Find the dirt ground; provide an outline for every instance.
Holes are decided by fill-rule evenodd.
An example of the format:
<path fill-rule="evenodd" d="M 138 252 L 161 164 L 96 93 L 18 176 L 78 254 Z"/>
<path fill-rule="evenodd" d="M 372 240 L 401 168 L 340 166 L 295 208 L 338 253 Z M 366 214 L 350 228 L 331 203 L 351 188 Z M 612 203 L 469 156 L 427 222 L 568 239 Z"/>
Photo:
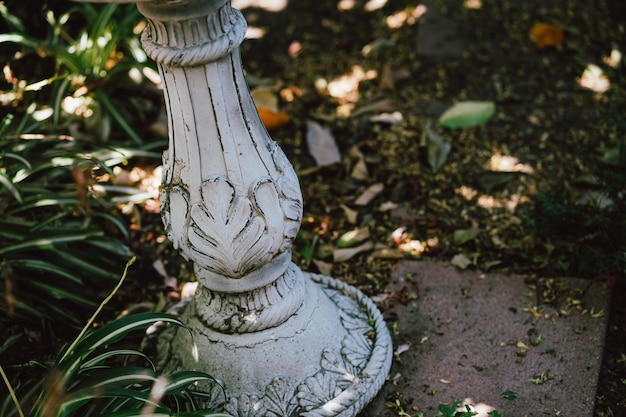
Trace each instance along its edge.
<path fill-rule="evenodd" d="M 610 1 L 442 1 L 298 1 L 288 2 L 284 9 L 269 11 L 270 3 L 239 4 L 258 38 L 246 40 L 241 48 L 251 87 L 270 86 L 281 98 L 279 107 L 292 121 L 270 133 L 286 152 L 299 173 L 305 200 L 305 219 L 295 253 L 303 268 L 322 270 L 351 283 L 373 296 L 383 287 L 391 264 L 399 257 L 427 258 L 454 262 L 467 257 L 471 267 L 487 271 L 524 273 L 532 277 L 575 276 L 614 282 L 614 295 L 595 416 L 626 415 L 626 381 L 621 377 L 626 369 L 624 321 L 626 310 L 620 300 L 625 288 L 623 266 L 612 265 L 606 243 L 612 239 L 601 232 L 581 199 L 596 188 L 584 179 L 607 171 L 606 152 L 623 142 L 623 134 L 606 114 L 624 114 L 624 66 L 612 66 L 610 55 L 623 41 L 625 6 Z M 437 119 L 451 104 L 467 100 L 494 101 L 497 114 L 487 125 L 469 129 L 448 130 L 437 125 Z M 307 124 L 311 120 L 330 130 L 344 158 L 341 164 L 318 167 L 307 149 Z M 332 255 L 338 240 L 347 230 L 368 227 L 371 241 L 385 249 L 367 251 L 338 264 Z M 428 141 L 433 131 L 452 146 L 445 163 L 435 171 L 429 162 Z M 531 36 L 533 25 L 546 22 L 562 30 L 563 37 L 550 46 Z M 542 217 L 549 208 L 550 196 L 582 211 Z M 383 184 L 382 191 L 367 205 L 354 204 L 373 184 Z M 454 235 L 456 231 L 480 230 L 480 234 L 461 245 Z M 497 169 L 497 157 L 515 157 L 515 168 Z M 604 75 L 591 79 L 589 63 L 601 68 Z M 355 165 L 364 160 L 367 173 L 355 175 Z M 342 81 L 345 89 L 337 94 L 331 89 Z"/>

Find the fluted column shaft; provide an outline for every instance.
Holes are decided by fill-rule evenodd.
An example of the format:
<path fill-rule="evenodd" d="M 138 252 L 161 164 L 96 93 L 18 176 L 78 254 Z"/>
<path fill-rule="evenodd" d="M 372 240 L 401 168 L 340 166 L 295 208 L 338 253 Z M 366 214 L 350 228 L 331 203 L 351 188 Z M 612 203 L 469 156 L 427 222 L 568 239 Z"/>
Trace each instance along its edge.
<path fill-rule="evenodd" d="M 168 237 L 185 258 L 194 261 L 196 275 L 201 285 L 195 300 L 199 314 L 211 328 L 226 332 L 242 332 L 257 331 L 280 324 L 301 307 L 305 294 L 302 273 L 291 263 L 291 244 L 299 229 L 302 213 L 302 200 L 297 176 L 280 148 L 271 139 L 262 124 L 244 79 L 238 47 L 243 39 L 246 27 L 244 17 L 225 0 L 179 2 L 141 3 L 137 6 L 149 22 L 141 40 L 148 55 L 157 62 L 162 77 L 169 125 L 169 148 L 164 155 L 164 173 L 161 199 L 163 218 Z"/>

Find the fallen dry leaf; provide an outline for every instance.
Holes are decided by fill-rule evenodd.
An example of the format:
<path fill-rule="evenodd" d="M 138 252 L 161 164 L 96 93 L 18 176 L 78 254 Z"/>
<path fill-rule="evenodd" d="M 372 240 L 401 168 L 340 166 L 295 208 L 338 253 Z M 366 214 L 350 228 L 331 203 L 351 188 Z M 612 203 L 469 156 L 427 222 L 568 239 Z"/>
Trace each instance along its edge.
<path fill-rule="evenodd" d="M 545 23 L 537 23 L 530 29 L 530 36 L 531 38 L 539 48 L 554 47 L 560 46 L 564 40 L 564 35 L 562 29 L 556 25 Z"/>
<path fill-rule="evenodd" d="M 376 183 L 367 188 L 354 202 L 355 205 L 360 206 L 365 206 L 371 202 L 376 196 L 382 192 L 384 188 L 384 184 L 380 183 Z"/>
<path fill-rule="evenodd" d="M 411 344 L 411 342 L 408 342 L 407 340 L 407 342 L 398 346 L 395 352 L 395 355 L 399 355 L 410 350 Z"/>
<path fill-rule="evenodd" d="M 354 210 L 350 208 L 344 204 L 343 204 L 339 207 L 341 207 L 345 214 L 347 219 L 350 224 L 356 224 L 358 217 L 358 211 Z"/>
<path fill-rule="evenodd" d="M 382 113 L 378 115 L 371 116 L 368 120 L 373 123 L 382 123 L 392 125 L 401 124 L 404 120 L 403 115 L 399 111 L 395 111 L 391 113 Z"/>
<path fill-rule="evenodd" d="M 338 248 L 347 248 L 352 247 L 361 242 L 365 240 L 370 238 L 371 235 L 368 227 L 364 227 L 362 228 L 357 228 L 347 232 L 340 236 L 336 244 Z"/>
<path fill-rule="evenodd" d="M 333 264 L 321 261 L 322 260 L 313 259 L 312 261 L 314 265 L 318 268 L 319 272 L 323 275 L 330 276 L 332 271 L 333 265 Z"/>
<path fill-rule="evenodd" d="M 307 121 L 307 128 L 306 139 L 309 152 L 316 162 L 318 166 L 330 165 L 341 161 L 340 151 L 330 130 L 321 126 L 319 123 L 312 121 Z"/>
<path fill-rule="evenodd" d="M 426 140 L 428 155 L 428 160 L 429 164 L 434 171 L 442 167 L 446 162 L 451 149 L 451 144 L 445 141 L 442 136 L 435 132 L 430 126 L 430 121 L 427 121 L 423 135 L 425 136 Z"/>
<path fill-rule="evenodd" d="M 93 185 L 94 181 L 91 175 L 91 169 L 94 166 L 82 166 L 74 162 L 72 169 L 72 175 L 77 186 L 76 193 L 76 198 L 79 205 L 84 209 L 87 214 L 91 213 L 91 208 L 89 200 L 89 187 Z"/>
<path fill-rule="evenodd" d="M 376 113 L 390 113 L 396 110 L 392 100 L 388 98 L 383 98 L 383 99 L 367 104 L 360 106 L 351 113 L 351 117 L 354 118 L 367 114 Z"/>
<path fill-rule="evenodd" d="M 454 266 L 460 269 L 465 269 L 471 265 L 473 265 L 471 261 L 468 257 L 463 254 L 457 254 L 452 258 L 451 263 Z"/>
<path fill-rule="evenodd" d="M 383 70 L 382 74 L 380 78 L 379 89 L 383 91 L 389 91 L 394 90 L 398 82 L 407 80 L 411 78 L 411 74 L 409 68 L 403 67 L 395 68 L 389 65 L 386 65 Z"/>
<path fill-rule="evenodd" d="M 263 86 L 254 88 L 251 92 L 251 95 L 256 106 L 262 108 L 269 110 L 273 112 L 279 112 L 278 105 L 278 98 L 274 91 L 272 87 Z"/>
<path fill-rule="evenodd" d="M 354 179 L 364 181 L 362 180 L 366 180 L 369 178 L 369 174 L 366 163 L 365 163 L 364 159 L 359 159 L 354 166 L 351 173 L 351 177 Z"/>
<path fill-rule="evenodd" d="M 265 127 L 268 131 L 272 131 L 279 128 L 286 124 L 290 121 L 290 117 L 286 113 L 282 112 L 275 112 L 269 109 L 261 107 L 257 107 L 258 112 L 261 119 Z"/>
<path fill-rule="evenodd" d="M 347 260 L 360 253 L 368 251 L 374 248 L 374 244 L 370 241 L 368 241 L 354 248 L 336 249 L 333 252 L 333 259 L 335 263 L 342 262 Z"/>
<path fill-rule="evenodd" d="M 357 180 L 364 181 L 369 178 L 369 172 L 365 160 L 364 156 L 357 146 L 352 146 L 348 151 L 348 155 L 351 159 L 356 161 L 352 167 L 351 173 L 351 177 Z"/>

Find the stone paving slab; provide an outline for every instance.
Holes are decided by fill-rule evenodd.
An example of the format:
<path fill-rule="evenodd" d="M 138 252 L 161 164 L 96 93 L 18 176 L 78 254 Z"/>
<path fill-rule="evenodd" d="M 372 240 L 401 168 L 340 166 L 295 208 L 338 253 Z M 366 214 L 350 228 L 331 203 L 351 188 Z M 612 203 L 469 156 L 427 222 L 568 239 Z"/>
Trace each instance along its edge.
<path fill-rule="evenodd" d="M 394 360 L 389 379 L 373 402 L 360 413 L 359 417 L 374 417 L 399 416 L 398 410 L 388 405 L 397 401 L 411 417 L 418 411 L 426 417 L 434 417 L 440 404 L 462 399 L 477 405 L 483 416 L 494 407 L 502 416 L 519 417 L 559 416 L 578 417 L 592 417 L 608 314 L 610 298 L 610 291 L 605 283 L 572 278 L 558 278 L 549 283 L 552 287 L 561 285 L 559 305 L 536 304 L 536 293 L 526 284 L 523 276 L 481 273 L 477 271 L 461 271 L 453 267 L 430 262 L 404 261 L 395 266 L 390 284 L 386 291 L 391 306 L 383 314 L 391 328 L 395 349 L 411 346 Z M 518 396 L 513 401 L 501 397 L 504 391 L 512 391 Z M 567 303 L 567 296 L 576 301 Z"/>
<path fill-rule="evenodd" d="M 420 3 L 426 10 L 418 22 L 419 28 L 416 40 L 416 52 L 421 57 L 444 58 L 462 58 L 464 54 L 468 52 L 469 47 L 485 51 L 492 50 L 492 57 L 499 59 L 525 59 L 524 55 L 519 57 L 519 52 L 504 56 L 493 47 L 498 39 L 507 38 L 507 28 L 503 26 L 500 31 L 485 33 L 477 27 L 481 21 L 468 19 L 468 16 L 462 17 L 460 11 L 466 7 L 466 3 L 473 3 L 480 7 L 486 2 L 482 0 L 471 1 L 465 0 L 421 0 Z M 512 9 L 531 8 L 538 10 L 541 16 L 541 10 L 566 7 L 569 0 L 506 0 Z M 577 7 L 580 13 L 594 14 L 594 4 L 592 0 L 578 0 Z M 534 22 L 527 22 L 529 31 Z M 492 2 L 492 6 L 497 3 Z"/>

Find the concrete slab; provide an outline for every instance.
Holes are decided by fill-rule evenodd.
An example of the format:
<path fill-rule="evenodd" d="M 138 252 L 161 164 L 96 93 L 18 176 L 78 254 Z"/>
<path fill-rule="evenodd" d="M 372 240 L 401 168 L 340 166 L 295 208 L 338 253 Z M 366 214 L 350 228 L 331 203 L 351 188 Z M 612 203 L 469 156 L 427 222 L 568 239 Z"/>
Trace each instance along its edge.
<path fill-rule="evenodd" d="M 384 314 L 391 328 L 395 348 L 400 351 L 408 349 L 396 356 L 388 381 L 373 402 L 361 412 L 360 417 L 402 416 L 401 409 L 410 417 L 421 411 L 424 417 L 433 417 L 437 412 L 439 405 L 462 399 L 477 405 L 481 417 L 494 408 L 503 416 L 561 416 L 592 417 L 601 360 L 611 293 L 605 283 L 572 278 L 562 278 L 545 281 L 538 293 L 525 283 L 525 277 L 467 271 L 431 262 L 403 261 L 396 266 L 382 304 L 390 303 Z M 517 399 L 507 400 L 500 394 L 508 390 L 516 394 Z M 537 305 L 537 293 L 543 300 Z"/>

